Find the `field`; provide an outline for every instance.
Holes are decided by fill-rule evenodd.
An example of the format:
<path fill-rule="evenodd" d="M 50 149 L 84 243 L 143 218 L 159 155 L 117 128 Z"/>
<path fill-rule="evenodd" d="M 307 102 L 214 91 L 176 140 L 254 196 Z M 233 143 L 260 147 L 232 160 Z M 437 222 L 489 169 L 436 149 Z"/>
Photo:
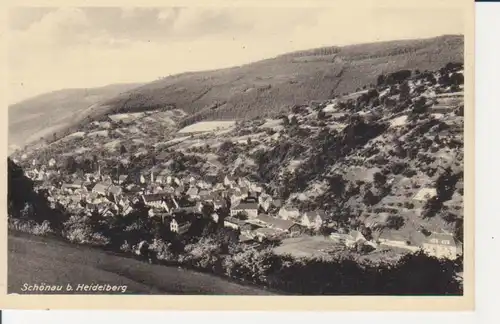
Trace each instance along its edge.
<path fill-rule="evenodd" d="M 225 129 L 229 128 L 235 125 L 235 121 L 208 121 L 204 122 L 199 122 L 195 124 L 190 125 L 179 130 L 178 133 L 189 133 L 206 132 L 217 131 L 215 130 Z"/>
<path fill-rule="evenodd" d="M 284 254 L 289 254 L 295 257 L 301 258 L 302 257 L 325 257 L 329 255 L 328 251 L 335 249 L 335 242 L 331 239 L 320 236 L 301 236 L 294 238 L 288 238 L 283 240 L 281 245 L 274 249 L 275 253 L 283 255 Z"/>

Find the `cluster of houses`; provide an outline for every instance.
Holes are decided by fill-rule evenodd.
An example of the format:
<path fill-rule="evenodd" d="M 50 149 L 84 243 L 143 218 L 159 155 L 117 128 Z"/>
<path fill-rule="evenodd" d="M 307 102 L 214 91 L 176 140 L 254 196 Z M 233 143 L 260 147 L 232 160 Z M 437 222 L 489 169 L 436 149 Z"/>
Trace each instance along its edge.
<path fill-rule="evenodd" d="M 279 200 L 266 193 L 264 187 L 244 177 L 237 178 L 227 175 L 222 179 L 212 175 L 201 177 L 193 175 L 180 178 L 168 173 L 160 172 L 155 177 L 155 172 L 143 173 L 135 178 L 125 175 L 120 175 L 114 179 L 108 175 L 101 174 L 100 170 L 80 176 L 75 174 L 63 180 L 57 168 L 55 159 L 51 159 L 46 166 L 39 166 L 34 160 L 31 168 L 25 171 L 27 176 L 38 183 L 37 190 L 46 190 L 48 199 L 52 203 L 61 205 L 70 212 L 76 214 L 97 212 L 104 217 L 112 217 L 130 214 L 140 202 L 148 208 L 148 217 L 159 217 L 171 231 L 182 235 L 189 229 L 192 219 L 185 215 L 202 215 L 209 209 L 214 222 L 222 222 L 224 226 L 240 231 L 240 242 L 250 242 L 301 235 L 305 230 L 318 231 L 330 217 L 324 210 L 319 210 L 303 212 L 295 207 L 285 205 Z M 384 246 L 397 249 L 401 248 L 413 251 L 422 249 L 438 257 L 454 258 L 461 254 L 460 244 L 455 241 L 452 234 L 445 233 L 415 234 L 409 239 L 400 235 L 397 231 L 383 231 L 376 240 L 367 240 L 360 231 L 352 230 L 347 233 L 340 230 L 329 235 L 333 244 L 340 244 L 350 247 L 361 245 L 373 249 Z M 414 200 L 424 200 L 436 194 L 434 189 L 421 190 L 416 196 Z M 205 206 L 212 207 L 205 210 Z M 223 214 L 225 219 L 220 220 Z"/>
<path fill-rule="evenodd" d="M 25 171 L 26 175 L 38 183 L 37 190 L 46 190 L 48 199 L 53 204 L 59 203 L 67 210 L 74 213 L 83 212 L 89 214 L 96 211 L 104 217 L 130 214 L 138 203 L 142 202 L 149 209 L 148 213 L 150 217 L 161 217 L 164 222 L 170 224 L 170 229 L 174 232 L 182 233 L 190 221 L 181 221 L 174 215 L 181 213 L 201 213 L 205 205 L 212 205 L 214 212 L 226 207 L 228 216 L 224 221 L 225 226 L 237 228 L 242 223 L 247 223 L 260 228 L 256 233 L 261 236 L 273 236 L 277 233 L 299 233 L 303 228 L 319 229 L 326 219 L 326 213 L 322 210 L 302 213 L 295 207 L 283 206 L 281 201 L 266 194 L 263 187 L 249 179 L 226 176 L 218 181 L 212 176 L 205 177 L 189 176 L 180 178 L 170 175 L 141 174 L 136 180 L 121 174 L 116 180 L 107 175 L 102 175 L 99 168 L 95 173 L 84 174 L 83 178 L 73 174 L 70 179 L 54 181 L 46 181 L 61 178 L 59 171 L 55 170 L 55 159 L 50 159 L 48 168 L 44 166 L 37 167 L 37 162 L 33 161 L 33 168 Z M 219 215 L 215 212 L 210 216 L 217 222 Z"/>

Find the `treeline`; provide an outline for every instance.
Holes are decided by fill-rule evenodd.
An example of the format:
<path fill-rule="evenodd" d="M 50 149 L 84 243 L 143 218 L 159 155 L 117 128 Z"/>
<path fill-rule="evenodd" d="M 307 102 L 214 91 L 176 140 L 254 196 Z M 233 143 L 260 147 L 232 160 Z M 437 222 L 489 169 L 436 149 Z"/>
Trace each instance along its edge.
<path fill-rule="evenodd" d="M 36 192 L 34 189 L 34 183 L 24 175 L 23 169 L 17 165 L 8 157 L 8 189 L 7 193 L 8 209 L 8 213 L 9 219 L 15 219 L 24 221 L 35 227 L 44 225 L 48 230 L 57 232 L 62 230 L 63 223 L 67 217 L 62 209 L 52 208 L 47 200 L 47 193 L 43 191 Z"/>
<path fill-rule="evenodd" d="M 252 283 L 293 294 L 300 295 L 459 295 L 463 293 L 461 284 L 455 277 L 456 272 L 461 270 L 461 261 L 440 260 L 429 256 L 421 252 L 407 255 L 395 263 L 383 263 L 374 264 L 367 261 L 361 261 L 352 256 L 338 256 L 322 259 L 297 259 L 290 256 L 277 255 L 272 251 L 272 247 L 261 249 L 241 245 L 231 248 L 230 254 L 222 254 L 221 245 L 211 238 L 205 238 L 195 244 L 186 246 L 185 253 L 178 259 L 181 264 Z"/>

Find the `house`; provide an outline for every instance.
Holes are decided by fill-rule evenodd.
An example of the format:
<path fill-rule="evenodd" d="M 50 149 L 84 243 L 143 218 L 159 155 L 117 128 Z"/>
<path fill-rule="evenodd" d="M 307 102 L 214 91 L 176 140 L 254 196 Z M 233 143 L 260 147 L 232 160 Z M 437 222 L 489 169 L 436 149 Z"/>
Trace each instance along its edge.
<path fill-rule="evenodd" d="M 300 212 L 297 208 L 291 207 L 283 207 L 279 210 L 278 214 L 280 218 L 285 219 L 299 219 L 300 217 Z"/>
<path fill-rule="evenodd" d="M 223 183 L 216 183 L 214 187 L 213 186 L 213 190 L 218 191 L 222 191 L 226 189 L 227 188 L 225 188 Z"/>
<path fill-rule="evenodd" d="M 212 184 L 211 184 L 204 180 L 199 180 L 196 182 L 196 186 L 201 189 L 208 189 L 212 187 Z"/>
<path fill-rule="evenodd" d="M 273 198 L 269 195 L 265 194 L 261 194 L 258 199 L 259 205 L 262 209 L 263 211 L 267 212 L 270 208 L 273 201 Z"/>
<path fill-rule="evenodd" d="M 240 194 L 239 195 L 240 199 L 245 199 L 249 197 L 250 195 L 250 191 L 247 189 L 249 188 L 241 187 L 239 189 Z"/>
<path fill-rule="evenodd" d="M 276 218 L 268 216 L 263 214 L 259 214 L 255 220 L 263 225 L 283 232 L 296 233 L 300 233 L 302 229 L 302 227 L 298 224 L 293 222 L 293 221 Z"/>
<path fill-rule="evenodd" d="M 124 214 L 122 215 L 127 215 L 133 211 L 133 208 L 130 206 L 125 206 L 122 213 Z"/>
<path fill-rule="evenodd" d="M 252 218 L 256 218 L 258 215 L 258 204 L 256 203 L 250 203 L 240 202 L 239 204 L 231 208 L 230 213 L 231 216 L 235 216 L 239 213 L 245 213 L 250 219 Z"/>
<path fill-rule="evenodd" d="M 107 175 L 104 175 L 100 178 L 102 178 L 102 182 L 103 182 L 110 185 L 113 183 L 111 176 Z"/>
<path fill-rule="evenodd" d="M 183 215 L 190 214 L 197 214 L 199 215 L 200 213 L 196 207 L 197 206 L 189 206 L 185 207 L 173 208 L 171 211 L 172 214 L 176 215 L 185 214 Z"/>
<path fill-rule="evenodd" d="M 259 195 L 264 191 L 263 187 L 257 184 L 253 183 L 252 183 L 249 188 L 251 191 L 257 195 Z"/>
<path fill-rule="evenodd" d="M 200 213 L 202 212 L 204 205 L 204 203 L 200 201 L 197 201 L 194 207 L 197 212 Z"/>
<path fill-rule="evenodd" d="M 145 205 L 150 207 L 162 209 L 168 211 L 174 206 L 167 204 L 167 202 L 163 194 L 147 194 L 141 196 L 143 201 Z"/>
<path fill-rule="evenodd" d="M 227 227 L 232 228 L 237 230 L 242 226 L 246 223 L 245 222 L 241 220 L 231 217 L 226 217 L 228 218 L 224 219 L 224 227 Z"/>
<path fill-rule="evenodd" d="M 238 179 L 238 184 L 240 187 L 249 189 L 252 185 L 252 183 L 248 178 L 244 177 Z"/>
<path fill-rule="evenodd" d="M 129 201 L 128 197 L 120 197 L 120 200 L 119 198 L 117 205 L 118 203 L 118 206 L 124 207 L 129 205 Z"/>
<path fill-rule="evenodd" d="M 115 185 L 111 185 L 107 190 L 109 194 L 114 195 L 112 196 L 117 197 L 121 195 L 122 193 L 123 192 L 121 187 Z"/>
<path fill-rule="evenodd" d="M 434 188 L 423 188 L 419 190 L 413 198 L 414 200 L 421 201 L 426 201 L 436 196 L 437 194 L 437 190 Z"/>
<path fill-rule="evenodd" d="M 417 251 L 421 247 L 413 245 L 409 237 L 407 237 L 396 231 L 392 230 L 384 230 L 379 236 L 377 240 L 380 245 L 391 246 L 391 247 L 402 248 L 413 251 Z"/>
<path fill-rule="evenodd" d="M 170 230 L 173 232 L 181 235 L 187 232 L 189 229 L 191 225 L 192 224 L 188 221 L 183 221 L 177 220 L 174 218 L 173 218 L 170 223 Z"/>
<path fill-rule="evenodd" d="M 107 194 L 107 190 L 110 186 L 107 184 L 100 182 L 102 183 L 98 183 L 93 187 L 92 192 L 101 195 L 105 195 Z"/>
<path fill-rule="evenodd" d="M 173 218 L 171 214 L 159 210 L 155 210 L 154 216 L 153 217 L 160 219 L 161 219 L 161 223 L 166 225 L 170 226 L 171 222 L 171 221 Z"/>
<path fill-rule="evenodd" d="M 245 233 L 243 233 L 239 235 L 239 242 L 242 243 L 250 243 L 254 241 L 254 238 L 251 236 Z"/>
<path fill-rule="evenodd" d="M 433 256 L 440 258 L 455 259 L 460 254 L 461 254 L 459 246 L 454 238 L 452 234 L 444 233 L 438 233 L 432 232 L 424 241 L 422 245 L 423 250 Z"/>
<path fill-rule="evenodd" d="M 217 210 L 221 208 L 226 207 L 226 203 L 225 200 L 221 199 L 216 199 L 213 201 L 214 207 L 214 209 Z"/>
<path fill-rule="evenodd" d="M 224 179 L 224 185 L 231 188 L 235 186 L 236 184 L 236 178 L 232 176 L 227 175 Z"/>
<path fill-rule="evenodd" d="M 75 183 L 67 184 L 69 183 L 65 183 L 61 185 L 61 190 L 69 192 L 73 192 L 74 190 L 78 190 L 82 189 L 82 184 Z"/>
<path fill-rule="evenodd" d="M 187 190 L 186 195 L 187 195 L 192 198 L 198 198 L 199 196 L 199 189 L 196 187 L 191 187 Z"/>
<path fill-rule="evenodd" d="M 318 211 L 309 212 L 305 212 L 302 216 L 300 220 L 301 224 L 306 227 L 310 228 L 319 229 L 326 219 L 326 214 L 325 212 L 321 210 L 316 210 Z"/>
<path fill-rule="evenodd" d="M 273 199 L 271 206 L 272 208 L 276 208 L 280 209 L 281 208 L 283 204 L 281 200 L 282 199 Z"/>
<path fill-rule="evenodd" d="M 260 241 L 262 241 L 264 239 L 271 239 L 276 238 L 282 234 L 283 233 L 279 230 L 272 228 L 259 228 L 254 231 L 255 237 Z"/>
<path fill-rule="evenodd" d="M 198 193 L 198 197 L 203 198 L 201 199 L 205 199 L 208 198 L 211 194 L 211 192 L 207 190 L 199 190 Z"/>

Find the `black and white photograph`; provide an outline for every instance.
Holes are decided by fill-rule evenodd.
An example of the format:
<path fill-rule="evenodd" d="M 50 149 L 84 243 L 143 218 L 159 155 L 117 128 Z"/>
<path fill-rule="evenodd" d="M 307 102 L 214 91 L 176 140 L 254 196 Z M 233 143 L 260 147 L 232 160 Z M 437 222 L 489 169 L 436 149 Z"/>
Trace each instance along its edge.
<path fill-rule="evenodd" d="M 150 295 L 343 296 L 464 296 L 464 252 L 467 248 L 464 214 L 465 114 L 468 119 L 474 107 L 466 107 L 465 10 L 462 2 L 445 6 L 366 6 L 281 6 L 59 7 L 9 7 L 8 12 L 8 183 L 7 294 Z"/>

